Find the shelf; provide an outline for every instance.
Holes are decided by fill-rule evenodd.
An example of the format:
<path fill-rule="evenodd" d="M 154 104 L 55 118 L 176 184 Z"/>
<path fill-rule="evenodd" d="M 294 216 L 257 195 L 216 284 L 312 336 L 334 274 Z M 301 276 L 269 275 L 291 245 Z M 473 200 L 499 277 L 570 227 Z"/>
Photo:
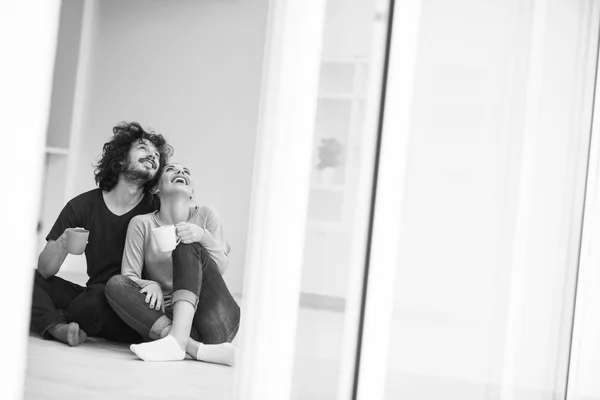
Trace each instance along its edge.
<path fill-rule="evenodd" d="M 326 92 L 322 92 L 318 94 L 318 98 L 320 99 L 341 100 L 349 100 L 347 101 L 356 100 L 360 100 L 361 98 L 351 93 L 338 93 Z"/>
<path fill-rule="evenodd" d="M 309 230 L 317 232 L 324 234 L 347 233 L 351 232 L 348 226 L 344 222 L 340 221 L 326 221 L 312 218 L 308 218 L 306 227 Z"/>
<path fill-rule="evenodd" d="M 344 186 L 342 185 L 326 185 L 318 183 L 311 183 L 310 188 L 310 190 L 323 190 L 328 191 L 343 192 L 344 190 Z"/>
<path fill-rule="evenodd" d="M 69 153 L 69 149 L 56 147 L 47 146 L 45 149 L 45 153 L 47 154 L 62 155 L 68 155 Z"/>
<path fill-rule="evenodd" d="M 369 59 L 363 56 L 357 56 L 355 57 L 350 57 L 334 58 L 326 57 L 322 58 L 321 63 L 324 64 L 367 64 L 369 61 Z"/>

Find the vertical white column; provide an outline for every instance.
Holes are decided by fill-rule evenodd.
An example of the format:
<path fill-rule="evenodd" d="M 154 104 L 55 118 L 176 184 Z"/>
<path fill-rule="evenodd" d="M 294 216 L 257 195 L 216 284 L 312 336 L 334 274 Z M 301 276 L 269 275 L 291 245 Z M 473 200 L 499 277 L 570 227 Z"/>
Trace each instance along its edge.
<path fill-rule="evenodd" d="M 532 201 L 533 173 L 536 151 L 536 145 L 539 141 L 538 122 L 540 115 L 539 107 L 544 69 L 544 52 L 546 32 L 546 21 L 547 17 L 545 0 L 534 0 L 531 45 L 526 93 L 525 117 L 521 155 L 521 169 L 516 217 L 516 225 L 513 243 L 513 256 L 510 274 L 510 291 L 508 309 L 506 342 L 501 382 L 501 400 L 510 400 L 514 397 L 516 370 L 515 362 L 522 319 L 521 307 L 523 302 L 524 276 L 527 265 L 527 252 L 530 238 L 531 210 L 535 206 Z"/>
<path fill-rule="evenodd" d="M 92 55 L 92 47 L 94 39 L 94 32 L 96 28 L 95 20 L 98 6 L 97 0 L 81 0 L 84 2 L 80 38 L 78 61 L 75 85 L 75 89 L 71 122 L 71 130 L 69 134 L 69 147 L 68 164 L 65 191 L 65 203 L 73 197 L 77 195 L 75 188 L 75 178 L 79 161 L 79 157 L 81 137 L 84 130 L 83 123 L 85 116 L 83 115 L 87 98 L 86 99 L 88 89 L 90 62 Z"/>
<path fill-rule="evenodd" d="M 270 3 L 263 82 L 250 219 L 240 337 L 241 354 L 237 378 L 236 399 L 282 400 L 290 397 L 305 229 L 309 189 L 310 169 L 325 7 L 325 1 L 277 0 Z"/>
<path fill-rule="evenodd" d="M 572 338 L 566 400 L 576 400 L 581 397 L 599 396 L 600 392 L 597 376 L 597 367 L 600 363 L 600 346 L 597 341 L 600 336 L 600 321 L 598 317 L 600 310 L 600 249 L 598 245 L 600 241 L 600 86 L 600 70 L 597 66 L 596 75 L 595 97 L 587 174 L 586 193 L 578 272 L 577 290 L 575 302 L 573 333 Z M 598 15 L 600 8 L 599 2 L 591 2 L 583 11 L 588 15 Z M 594 19 L 594 31 L 598 32 L 598 20 Z M 600 62 L 600 54 L 596 54 L 596 64 Z M 599 36 L 592 36 L 596 44 Z"/>
<path fill-rule="evenodd" d="M 0 203 L 3 216 L 0 243 L 3 270 L 6 278 L 3 295 L 11 304 L 3 309 L 3 318 L 6 323 L 0 343 L 0 369 L 2 373 L 2 399 L 23 399 L 24 376 L 26 365 L 26 349 L 29 325 L 33 271 L 36 259 L 36 229 L 38 218 L 45 140 L 49 111 L 60 7 L 60 0 L 20 0 L 0 2 L 0 45 L 3 60 L 0 72 L 0 108 L 2 112 L 2 127 L 4 142 L 4 151 L 0 161 L 0 168 L 5 175 Z"/>
<path fill-rule="evenodd" d="M 402 224 L 401 212 L 403 204 L 406 161 L 411 124 L 411 113 L 413 97 L 413 86 L 419 30 L 421 7 L 421 0 L 397 0 L 395 4 L 392 26 L 391 44 L 383 125 L 371 250 L 363 334 L 361 358 L 359 370 L 357 398 L 363 400 L 378 400 L 384 398 L 388 351 L 393 313 L 395 276 L 399 258 L 399 241 Z"/>
<path fill-rule="evenodd" d="M 78 167 L 81 163 L 80 156 L 83 138 L 86 132 L 84 125 L 86 104 L 88 95 L 90 68 L 95 38 L 95 32 L 97 28 L 96 19 L 98 14 L 99 0 L 77 0 L 83 2 L 83 8 L 77 66 L 71 120 L 71 128 L 69 132 L 67 170 L 65 178 L 64 204 L 77 195 L 75 178 L 78 171 Z M 64 262 L 61 271 L 86 271 L 86 261 L 84 257 L 67 257 Z"/>

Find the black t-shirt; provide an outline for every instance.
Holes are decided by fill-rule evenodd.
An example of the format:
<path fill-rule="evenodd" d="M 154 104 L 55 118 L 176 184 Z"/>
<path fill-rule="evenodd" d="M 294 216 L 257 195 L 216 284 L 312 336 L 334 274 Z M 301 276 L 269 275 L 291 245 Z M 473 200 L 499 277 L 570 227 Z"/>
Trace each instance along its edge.
<path fill-rule="evenodd" d="M 94 189 L 78 196 L 69 201 L 63 209 L 45 240 L 57 240 L 67 228 L 83 227 L 90 232 L 85 252 L 87 264 L 87 273 L 89 277 L 87 285 L 105 283 L 113 276 L 120 273 L 126 235 L 129 222 L 134 216 L 149 213 L 155 210 L 150 201 L 150 196 L 146 195 L 139 204 L 126 214 L 119 216 L 112 213 L 105 204 L 101 189 Z"/>

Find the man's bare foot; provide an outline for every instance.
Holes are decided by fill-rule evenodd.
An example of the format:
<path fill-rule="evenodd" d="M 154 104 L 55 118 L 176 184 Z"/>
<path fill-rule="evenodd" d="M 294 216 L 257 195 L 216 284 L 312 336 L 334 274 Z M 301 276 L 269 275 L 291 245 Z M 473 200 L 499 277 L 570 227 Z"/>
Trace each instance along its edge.
<path fill-rule="evenodd" d="M 84 330 L 80 328 L 78 324 L 74 322 L 67 324 L 60 323 L 48 329 L 48 333 L 56 339 L 71 346 L 76 346 L 83 343 L 87 339 L 87 335 Z"/>

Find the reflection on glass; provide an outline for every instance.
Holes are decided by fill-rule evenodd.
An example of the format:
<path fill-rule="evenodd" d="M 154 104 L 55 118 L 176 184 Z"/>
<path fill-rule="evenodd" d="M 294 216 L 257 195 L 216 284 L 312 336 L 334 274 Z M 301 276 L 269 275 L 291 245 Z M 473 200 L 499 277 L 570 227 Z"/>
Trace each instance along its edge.
<path fill-rule="evenodd" d="M 366 161 L 375 146 L 364 146 L 365 141 L 376 143 L 376 127 L 365 126 L 365 112 L 376 112 L 379 106 L 378 97 L 368 103 L 365 97 L 369 88 L 379 87 L 382 78 L 381 55 L 373 51 L 374 29 L 385 22 L 374 19 L 377 0 L 328 0 L 325 21 L 320 76 L 313 135 L 314 139 L 305 241 L 293 380 L 292 398 L 330 399 L 340 395 L 340 385 L 342 370 L 351 366 L 355 360 L 342 355 L 348 350 L 343 348 L 346 335 L 353 335 L 345 329 L 349 323 L 348 305 L 357 306 L 360 302 L 359 291 L 348 291 L 353 268 L 364 269 L 364 259 L 352 260 L 352 248 L 357 241 L 366 248 L 366 229 L 359 229 L 364 220 L 370 205 L 368 196 L 360 197 L 361 191 L 370 191 L 373 165 Z M 376 46 L 383 48 L 384 36 Z"/>
<path fill-rule="evenodd" d="M 597 35 L 592 46 L 585 42 L 585 19 L 577 10 L 578 6 L 548 2 L 547 15 L 540 16 L 511 2 L 491 2 L 423 0 L 421 16 L 404 195 L 402 232 L 388 357 L 385 398 L 419 400 L 456 399 L 546 400 L 564 398 L 586 167 L 590 103 L 585 87 L 592 81 Z M 544 23 L 543 40 L 534 34 L 540 19 Z M 519 246 L 525 246 L 525 259 L 519 259 Z M 564 59 L 579 59 L 579 63 L 563 64 Z M 532 79 L 539 79 L 539 86 L 531 84 Z M 522 237 L 516 232 L 527 226 Z M 595 50 L 586 54 L 588 46 Z"/>

